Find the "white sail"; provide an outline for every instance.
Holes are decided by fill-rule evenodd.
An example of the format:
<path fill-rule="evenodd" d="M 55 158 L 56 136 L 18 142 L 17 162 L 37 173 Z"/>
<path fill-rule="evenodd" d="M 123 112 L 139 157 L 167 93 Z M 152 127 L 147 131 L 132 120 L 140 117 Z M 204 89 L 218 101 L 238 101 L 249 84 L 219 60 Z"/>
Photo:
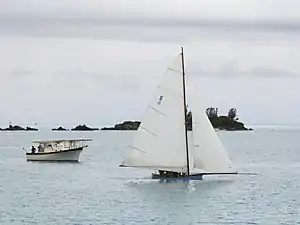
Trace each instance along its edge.
<path fill-rule="evenodd" d="M 193 130 L 194 138 L 193 155 L 194 165 L 196 168 L 208 173 L 235 173 L 236 171 L 222 143 L 203 109 L 202 110 L 199 104 L 199 100 L 193 105 L 192 110 Z"/>
<path fill-rule="evenodd" d="M 182 68 L 181 58 L 181 54 L 179 54 L 174 61 L 174 62 L 167 70 L 160 84 L 156 89 L 153 97 L 147 109 L 146 114 L 140 125 L 135 137 L 131 148 L 125 156 L 121 166 L 136 167 L 157 170 L 169 170 L 179 172 L 186 172 L 186 167 L 185 132 L 184 125 L 185 118 L 183 104 Z"/>

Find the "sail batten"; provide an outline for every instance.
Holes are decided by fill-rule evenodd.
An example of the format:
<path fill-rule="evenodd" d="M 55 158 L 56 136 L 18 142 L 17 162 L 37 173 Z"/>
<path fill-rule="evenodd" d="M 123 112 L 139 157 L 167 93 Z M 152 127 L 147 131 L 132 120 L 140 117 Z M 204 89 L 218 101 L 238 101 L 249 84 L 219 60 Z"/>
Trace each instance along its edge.
<path fill-rule="evenodd" d="M 150 106 L 148 106 L 149 108 L 156 112 L 165 116 L 168 116 L 166 114 Z"/>
<path fill-rule="evenodd" d="M 167 68 L 167 70 L 179 73 L 181 74 L 183 72 L 180 70 L 176 70 L 171 68 Z"/>
<path fill-rule="evenodd" d="M 132 148 L 136 150 L 141 152 L 146 153 L 144 150 L 137 148 L 133 146 L 131 146 Z"/>
<path fill-rule="evenodd" d="M 157 135 L 146 128 L 142 126 L 140 126 L 140 129 L 142 129 L 153 135 L 153 136 L 157 136 Z"/>

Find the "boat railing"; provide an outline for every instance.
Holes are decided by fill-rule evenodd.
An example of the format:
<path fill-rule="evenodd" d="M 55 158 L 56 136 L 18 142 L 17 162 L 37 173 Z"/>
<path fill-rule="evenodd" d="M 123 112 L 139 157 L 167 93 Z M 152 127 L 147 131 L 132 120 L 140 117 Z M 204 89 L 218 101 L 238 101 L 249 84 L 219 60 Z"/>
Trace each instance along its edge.
<path fill-rule="evenodd" d="M 66 146 L 69 150 L 71 149 L 83 147 L 88 147 L 87 142 L 85 141 L 70 141 L 68 146 Z"/>
<path fill-rule="evenodd" d="M 87 142 L 89 139 L 86 140 L 68 140 L 57 142 L 50 142 L 52 141 L 46 142 L 34 142 L 39 144 L 36 149 L 36 153 L 43 152 L 60 151 L 64 150 L 68 150 L 76 148 L 84 147 L 88 147 Z M 31 151 L 28 151 L 24 148 L 21 149 L 27 153 Z"/>

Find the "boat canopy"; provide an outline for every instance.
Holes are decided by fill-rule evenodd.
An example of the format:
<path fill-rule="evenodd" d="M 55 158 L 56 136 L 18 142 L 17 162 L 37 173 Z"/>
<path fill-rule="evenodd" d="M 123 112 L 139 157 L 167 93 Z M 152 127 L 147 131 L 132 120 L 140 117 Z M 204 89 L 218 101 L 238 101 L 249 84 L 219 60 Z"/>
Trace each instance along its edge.
<path fill-rule="evenodd" d="M 57 143 L 72 142 L 81 142 L 88 141 L 92 141 L 92 139 L 66 139 L 64 140 L 44 140 L 34 141 L 31 143 L 38 143 L 42 144 L 53 143 Z"/>

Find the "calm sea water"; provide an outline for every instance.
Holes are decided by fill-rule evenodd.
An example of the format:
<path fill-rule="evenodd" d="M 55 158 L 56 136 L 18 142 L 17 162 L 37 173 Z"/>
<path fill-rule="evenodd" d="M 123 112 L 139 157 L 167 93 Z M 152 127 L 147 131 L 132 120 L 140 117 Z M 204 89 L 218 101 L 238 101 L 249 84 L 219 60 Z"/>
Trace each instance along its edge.
<path fill-rule="evenodd" d="M 283 224 L 300 224 L 300 130 L 285 130 L 277 131 L 259 130 L 254 132 L 218 132 L 231 157 L 241 171 L 250 172 L 257 172 L 258 176 L 219 177 L 218 179 L 210 177 L 202 181 L 162 183 L 150 179 L 150 171 L 118 167 L 124 153 L 124 149 L 132 140 L 134 132 L 11 132 L 0 132 L 0 225 L 53 224 L 78 224 L 82 225 L 97 224 L 235 224 L 262 224 L 266 225 Z M 48 163 L 26 162 L 22 148 L 30 145 L 30 141 L 38 139 L 61 138 L 78 138 L 85 137 L 93 139 L 88 148 L 81 153 L 81 163 Z"/>

